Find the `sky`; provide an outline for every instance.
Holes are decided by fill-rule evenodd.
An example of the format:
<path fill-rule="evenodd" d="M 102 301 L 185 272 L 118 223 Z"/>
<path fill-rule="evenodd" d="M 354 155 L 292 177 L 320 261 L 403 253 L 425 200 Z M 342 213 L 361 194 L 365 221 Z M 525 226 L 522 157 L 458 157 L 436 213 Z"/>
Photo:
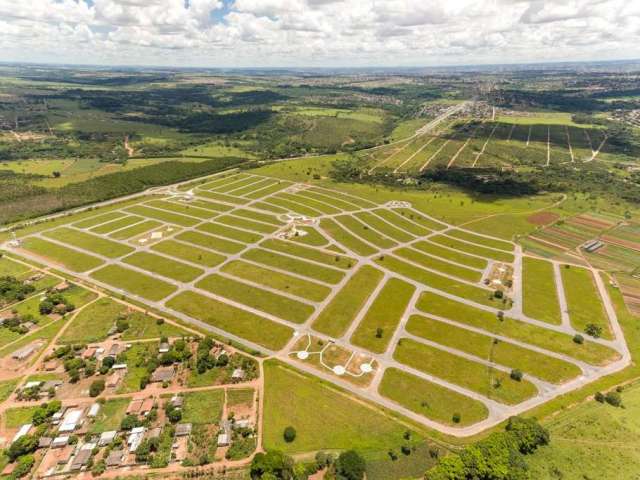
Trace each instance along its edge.
<path fill-rule="evenodd" d="M 217 67 L 303 67 L 433 66 L 631 59 L 640 59 L 640 0 L 0 0 L 0 61 L 81 64 Z"/>

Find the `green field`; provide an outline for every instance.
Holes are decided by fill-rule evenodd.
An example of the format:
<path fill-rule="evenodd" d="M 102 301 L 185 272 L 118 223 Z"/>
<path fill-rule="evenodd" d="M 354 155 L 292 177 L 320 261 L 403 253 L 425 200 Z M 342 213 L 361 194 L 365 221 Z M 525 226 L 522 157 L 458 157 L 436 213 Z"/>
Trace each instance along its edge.
<path fill-rule="evenodd" d="M 100 341 L 105 339 L 110 329 L 115 325 L 118 315 L 126 310 L 125 306 L 116 302 L 109 298 L 100 298 L 92 304 L 83 309 L 73 320 L 72 323 L 65 331 L 58 341 L 61 343 L 88 343 Z"/>
<path fill-rule="evenodd" d="M 95 253 L 110 258 L 120 257 L 132 252 L 134 248 L 114 241 L 108 240 L 92 234 L 76 230 L 69 228 L 64 227 L 43 233 L 47 237 L 69 245 L 73 247 L 77 247 L 89 252 Z"/>
<path fill-rule="evenodd" d="M 203 274 L 204 270 L 181 262 L 147 252 L 140 251 L 124 258 L 123 262 L 155 274 L 181 282 L 187 283 L 197 278 Z"/>
<path fill-rule="evenodd" d="M 329 288 L 314 282 L 302 279 L 283 273 L 275 271 L 242 261 L 233 261 L 226 264 L 222 267 L 221 271 L 227 274 L 272 288 L 284 292 L 314 301 L 319 302 L 326 298 L 330 292 Z"/>
<path fill-rule="evenodd" d="M 136 392 L 140 390 L 140 381 L 147 372 L 147 369 L 144 362 L 145 360 L 158 355 L 158 347 L 156 343 L 134 343 L 130 348 L 125 351 L 127 370 L 125 377 L 117 388 L 117 394 Z"/>
<path fill-rule="evenodd" d="M 241 256 L 245 259 L 292 273 L 304 276 L 310 279 L 332 284 L 338 283 L 344 276 L 343 272 L 323 266 L 309 263 L 301 259 L 300 260 L 269 251 L 258 248 L 254 248 L 246 252 Z"/>
<path fill-rule="evenodd" d="M 325 218 L 320 221 L 321 228 L 332 238 L 341 245 L 343 245 L 357 254 L 365 256 L 369 256 L 375 254 L 377 250 L 353 235 L 347 230 L 331 219 Z"/>
<path fill-rule="evenodd" d="M 522 281 L 523 289 L 523 311 L 527 316 L 550 323 L 557 324 L 561 324 L 561 315 L 554 275 L 553 264 L 549 262 L 529 257 L 524 257 L 523 262 L 523 277 Z"/>
<path fill-rule="evenodd" d="M 31 237 L 23 241 L 22 246 L 27 250 L 32 252 L 39 257 L 45 258 L 52 262 L 75 272 L 84 272 L 95 268 L 105 263 L 98 258 L 36 237 Z"/>
<path fill-rule="evenodd" d="M 157 209 L 142 205 L 136 205 L 126 208 L 128 212 L 165 223 L 174 224 L 179 226 L 188 227 L 196 225 L 200 220 L 194 218 L 185 216 L 180 214 L 164 210 Z"/>
<path fill-rule="evenodd" d="M 134 216 L 126 216 L 112 221 L 95 227 L 91 229 L 92 232 L 98 234 L 107 234 L 114 231 L 119 230 L 144 220 L 140 217 Z"/>
<path fill-rule="evenodd" d="M 231 227 L 231 226 L 211 222 L 207 222 L 197 227 L 200 231 L 225 238 L 229 240 L 250 244 L 258 242 L 262 239 L 262 235 Z"/>
<path fill-rule="evenodd" d="M 191 392 L 185 393 L 184 397 L 183 416 L 181 421 L 184 423 L 203 424 L 219 424 L 222 414 L 225 398 L 225 394 L 223 389 L 215 389 L 198 392 Z"/>
<path fill-rule="evenodd" d="M 152 250 L 184 260 L 193 263 L 200 264 L 206 267 L 213 267 L 218 265 L 224 261 L 226 257 L 222 255 L 206 250 L 187 245 L 173 240 L 166 240 L 155 244 L 151 248 Z"/>
<path fill-rule="evenodd" d="M 421 241 L 413 244 L 413 247 L 427 254 L 438 257 L 473 268 L 482 270 L 482 269 L 486 268 L 488 262 L 482 258 L 476 257 L 457 251 L 451 250 L 436 244 L 425 241 Z"/>
<path fill-rule="evenodd" d="M 576 330 L 583 331 L 588 324 L 599 325 L 602 329 L 602 337 L 608 339 L 612 339 L 612 334 L 607 316 L 591 272 L 587 269 L 565 266 L 561 266 L 561 272 L 570 320 L 572 325 Z"/>
<path fill-rule="evenodd" d="M 318 331 L 334 337 L 339 337 L 345 332 L 383 277 L 382 272 L 368 265 L 365 265 L 359 269 L 340 291 L 336 295 L 315 320 L 313 324 L 313 328 Z"/>
<path fill-rule="evenodd" d="M 508 404 L 517 404 L 537 394 L 536 386 L 526 380 L 518 381 L 510 379 L 509 374 L 436 348 L 422 344 L 410 339 L 404 338 L 399 341 L 393 357 L 400 362 L 413 368 L 476 392 L 500 402 Z"/>
<path fill-rule="evenodd" d="M 391 278 L 386 282 L 362 319 L 350 340 L 353 344 L 364 348 L 375 353 L 381 353 L 385 352 L 404 313 L 415 290 L 415 286 L 396 278 Z"/>
<path fill-rule="evenodd" d="M 89 427 L 90 433 L 98 434 L 106 431 L 117 430 L 120 428 L 121 421 L 125 416 L 127 408 L 131 400 L 130 398 L 119 398 L 105 401 L 102 405 L 98 414 L 91 425 Z"/>
<path fill-rule="evenodd" d="M 395 368 L 388 368 L 385 372 L 379 388 L 380 394 L 421 415 L 444 424 L 464 426 L 473 424 L 484 419 L 488 416 L 488 410 L 483 403 L 411 374 Z M 454 413 L 460 415 L 460 420 L 457 424 L 453 420 Z"/>
<path fill-rule="evenodd" d="M 217 274 L 213 274 L 204 278 L 196 284 L 196 287 L 210 292 L 214 294 L 251 307 L 266 313 L 271 314 L 283 319 L 298 323 L 302 323 L 313 313 L 314 309 L 312 306 L 291 299 Z"/>
<path fill-rule="evenodd" d="M 177 235 L 175 239 L 182 241 L 217 251 L 222 253 L 233 254 L 242 251 L 245 247 L 243 244 L 226 239 L 217 237 L 194 231 L 187 231 Z"/>
<path fill-rule="evenodd" d="M 151 230 L 155 230 L 162 225 L 162 223 L 154 220 L 146 220 L 142 222 L 112 233 L 109 236 L 117 240 L 125 240 L 147 232 Z"/>
<path fill-rule="evenodd" d="M 0 259 L 0 277 L 7 276 L 12 276 L 17 277 L 31 270 L 30 268 L 23 264 L 12 260 L 6 257 L 2 256 Z"/>
<path fill-rule="evenodd" d="M 157 301 L 167 296 L 175 291 L 177 287 L 147 275 L 116 265 L 109 265 L 92 273 L 91 276 L 95 279 L 117 288 L 123 289 L 131 293 L 152 301 Z"/>
<path fill-rule="evenodd" d="M 316 249 L 290 243 L 276 239 L 269 239 L 261 242 L 260 247 L 271 250 L 299 257 L 329 266 L 344 269 L 350 269 L 355 262 L 352 258 L 334 254 L 327 253 Z"/>
<path fill-rule="evenodd" d="M 192 317 L 258 344 L 270 349 L 277 350 L 282 348 L 290 338 L 293 332 L 291 328 L 207 297 L 188 290 L 177 295 L 167 302 L 167 306 Z"/>
<path fill-rule="evenodd" d="M 404 247 L 395 250 L 394 253 L 400 257 L 426 268 L 431 269 L 466 280 L 470 282 L 480 282 L 483 273 L 477 270 L 472 270 L 462 266 L 456 265 L 422 253 L 414 249 Z"/>
<path fill-rule="evenodd" d="M 474 245 L 443 235 L 439 235 L 430 238 L 430 241 L 462 252 L 481 256 L 503 262 L 511 263 L 514 259 L 512 254 L 501 251 Z"/>

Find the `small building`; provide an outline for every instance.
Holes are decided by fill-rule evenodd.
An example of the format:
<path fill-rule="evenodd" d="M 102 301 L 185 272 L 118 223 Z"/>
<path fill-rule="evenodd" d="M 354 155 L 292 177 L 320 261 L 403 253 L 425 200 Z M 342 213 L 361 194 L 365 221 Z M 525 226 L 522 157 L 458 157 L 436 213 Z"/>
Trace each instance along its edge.
<path fill-rule="evenodd" d="M 161 367 L 156 369 L 153 373 L 151 377 L 151 382 L 155 383 L 156 382 L 169 382 L 174 378 L 175 371 L 173 367 Z"/>
<path fill-rule="evenodd" d="M 85 467 L 88 463 L 92 453 L 91 449 L 80 449 L 73 459 L 71 463 L 70 470 L 72 471 L 76 471 L 80 470 Z"/>
<path fill-rule="evenodd" d="M 91 359 L 95 357 L 97 351 L 97 347 L 87 347 L 82 353 L 81 357 L 86 360 L 87 360 Z"/>
<path fill-rule="evenodd" d="M 599 240 L 595 239 L 589 241 L 585 243 L 582 247 L 585 251 L 589 253 L 593 253 L 603 247 L 604 247 L 604 243 Z"/>
<path fill-rule="evenodd" d="M 140 411 L 143 401 L 143 399 L 133 399 L 129 404 L 126 411 L 126 415 L 138 415 Z"/>
<path fill-rule="evenodd" d="M 115 468 L 121 466 L 123 462 L 125 454 L 123 450 L 119 449 L 120 450 L 112 450 L 109 454 L 106 460 L 106 466 L 109 468 Z"/>
<path fill-rule="evenodd" d="M 191 434 L 192 430 L 192 424 L 190 423 L 182 423 L 176 425 L 175 434 L 176 437 L 188 436 Z"/>
<path fill-rule="evenodd" d="M 16 351 L 12 354 L 12 358 L 16 360 L 23 361 L 29 357 L 38 349 L 38 345 L 32 344 L 33 345 L 28 345 Z"/>
<path fill-rule="evenodd" d="M 56 370 L 58 367 L 58 362 L 55 360 L 50 360 L 46 362 L 45 362 L 43 366 L 44 370 L 49 372 L 52 371 Z"/>
<path fill-rule="evenodd" d="M 39 438 L 38 444 L 38 448 L 48 448 L 51 446 L 53 439 L 50 437 L 47 437 L 43 436 Z"/>
<path fill-rule="evenodd" d="M 139 412 L 140 415 L 146 416 L 150 413 L 153 408 L 155 403 L 153 397 L 149 397 L 143 401 L 140 407 Z"/>
<path fill-rule="evenodd" d="M 224 433 L 220 433 L 217 438 L 217 446 L 220 447 L 225 447 L 230 445 L 230 437 L 228 434 Z"/>
<path fill-rule="evenodd" d="M 159 353 L 161 354 L 169 352 L 170 348 L 170 347 L 169 343 L 165 342 L 161 342 L 159 346 Z"/>
<path fill-rule="evenodd" d="M 55 390 L 60 387 L 63 383 L 61 380 L 51 380 L 47 381 L 42 384 L 41 389 L 47 391 L 51 389 Z"/>
<path fill-rule="evenodd" d="M 124 370 L 117 370 L 110 374 L 105 383 L 106 387 L 109 388 L 113 388 L 117 387 L 120 382 L 124 377 L 126 373 L 126 369 Z"/>
<path fill-rule="evenodd" d="M 237 420 L 233 423 L 233 427 L 234 429 L 238 429 L 251 428 L 252 426 L 252 422 L 248 419 L 240 419 L 242 420 Z"/>
<path fill-rule="evenodd" d="M 60 465 L 64 465 L 68 463 L 70 460 L 72 456 L 74 451 L 74 447 L 69 445 L 65 446 L 65 447 L 58 451 L 56 455 L 57 459 L 57 463 Z"/>
<path fill-rule="evenodd" d="M 112 370 L 117 370 L 115 371 L 122 370 L 127 370 L 127 368 L 128 368 L 126 363 L 118 363 L 111 366 Z"/>
<path fill-rule="evenodd" d="M 231 378 L 236 381 L 240 381 L 244 379 L 246 374 L 244 370 L 240 368 L 236 368 L 233 372 Z"/>
<path fill-rule="evenodd" d="M 101 408 L 101 406 L 99 403 L 96 403 L 92 404 L 87 414 L 87 416 L 91 418 L 95 418 L 99 412 Z"/>
<path fill-rule="evenodd" d="M 3 478 L 8 477 L 13 474 L 14 471 L 17 466 L 17 462 L 12 462 L 14 463 L 8 463 L 5 467 L 0 473 L 0 474 Z"/>
<path fill-rule="evenodd" d="M 137 427 L 133 428 L 127 438 L 127 444 L 130 452 L 134 452 L 143 440 L 146 429 L 145 427 Z"/>
<path fill-rule="evenodd" d="M 83 411 L 79 409 L 74 409 L 67 411 L 58 430 L 60 433 L 72 432 L 76 429 L 81 422 L 83 413 Z"/>
<path fill-rule="evenodd" d="M 27 423 L 29 424 L 23 424 L 16 433 L 13 438 L 11 442 L 12 443 L 13 443 L 22 437 L 28 434 L 29 432 L 33 426 L 31 423 Z"/>
<path fill-rule="evenodd" d="M 98 442 L 98 446 L 103 447 L 111 444 L 115 439 L 117 435 L 117 431 L 104 431 L 106 432 L 102 432 L 99 438 Z"/>
<path fill-rule="evenodd" d="M 31 321 L 29 321 L 21 323 L 21 326 L 29 331 L 36 327 L 36 325 L 35 323 Z"/>
<path fill-rule="evenodd" d="M 65 281 L 62 281 L 53 288 L 58 292 L 62 292 L 68 290 L 70 287 L 69 283 Z"/>
<path fill-rule="evenodd" d="M 70 436 L 58 436 L 53 439 L 51 443 L 51 448 L 62 448 L 66 447 L 69 443 Z"/>
<path fill-rule="evenodd" d="M 60 410 L 53 414 L 51 418 L 54 425 L 58 425 L 66 412 L 67 408 L 67 407 L 62 406 Z"/>
<path fill-rule="evenodd" d="M 218 436 L 218 447 L 222 447 L 230 445 L 232 437 L 232 423 L 228 420 L 224 420 L 221 425 L 221 432 Z"/>
<path fill-rule="evenodd" d="M 120 353 L 124 351 L 124 347 L 120 344 L 116 343 L 114 343 L 109 350 L 107 354 L 108 357 L 112 357 L 115 359 Z"/>
<path fill-rule="evenodd" d="M 27 390 L 32 389 L 38 387 L 39 387 L 45 382 L 39 381 L 31 381 L 24 384 L 21 390 Z"/>
<path fill-rule="evenodd" d="M 180 409 L 182 408 L 184 403 L 184 398 L 179 395 L 175 395 L 171 398 L 170 402 L 172 406 L 176 409 Z"/>

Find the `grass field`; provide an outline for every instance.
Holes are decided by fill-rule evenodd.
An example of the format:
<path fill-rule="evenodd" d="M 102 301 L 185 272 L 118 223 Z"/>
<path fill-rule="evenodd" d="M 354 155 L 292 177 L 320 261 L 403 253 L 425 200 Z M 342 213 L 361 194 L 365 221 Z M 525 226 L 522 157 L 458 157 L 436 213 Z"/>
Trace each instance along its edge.
<path fill-rule="evenodd" d="M 222 267 L 221 271 L 227 274 L 281 291 L 314 301 L 322 301 L 330 292 L 329 288 L 320 284 L 275 271 L 242 261 L 238 260 L 227 263 Z"/>
<path fill-rule="evenodd" d="M 30 268 L 20 263 L 13 261 L 6 257 L 2 256 L 0 259 L 0 277 L 5 276 L 12 276 L 17 277 L 29 271 Z"/>
<path fill-rule="evenodd" d="M 282 348 L 290 338 L 293 332 L 291 328 L 271 321 L 267 319 L 236 308 L 221 302 L 203 296 L 191 291 L 187 291 L 177 295 L 167 302 L 167 306 L 202 321 L 270 349 L 277 350 Z"/>
<path fill-rule="evenodd" d="M 104 224 L 99 225 L 91 229 L 92 232 L 98 234 L 107 234 L 114 231 L 119 230 L 139 222 L 143 220 L 142 217 L 134 216 L 125 216 Z"/>
<path fill-rule="evenodd" d="M 142 222 L 112 233 L 108 236 L 117 240 L 125 240 L 147 232 L 156 229 L 162 225 L 162 223 L 155 220 L 146 220 Z"/>
<path fill-rule="evenodd" d="M 255 248 L 244 253 L 242 257 L 248 260 L 272 267 L 287 271 L 295 274 L 304 276 L 310 279 L 332 284 L 337 284 L 344 276 L 343 272 L 323 266 L 309 263 L 303 260 L 289 257 L 263 249 Z"/>
<path fill-rule="evenodd" d="M 4 423 L 7 428 L 17 428 L 24 424 L 31 423 L 33 415 L 38 408 L 38 406 L 31 406 L 27 407 L 20 407 L 7 409 L 4 413 Z"/>
<path fill-rule="evenodd" d="M 488 410 L 482 402 L 477 401 L 441 386 L 395 368 L 388 368 L 385 372 L 379 388 L 380 394 L 415 412 L 435 421 L 445 424 L 464 426 L 473 424 L 484 419 L 488 416 Z M 460 415 L 460 420 L 457 424 L 453 420 L 454 413 Z"/>
<path fill-rule="evenodd" d="M 226 257 L 222 255 L 214 253 L 210 251 L 191 246 L 172 240 L 165 240 L 152 246 L 151 249 L 158 252 L 168 255 L 193 263 L 200 264 L 206 267 L 213 267 L 218 265 L 224 261 Z"/>
<path fill-rule="evenodd" d="M 487 265 L 487 260 L 469 255 L 458 251 L 455 251 L 427 241 L 421 241 L 411 245 L 415 248 L 427 254 L 435 256 L 476 269 L 484 269 Z"/>
<path fill-rule="evenodd" d="M 582 268 L 565 266 L 561 266 L 561 271 L 569 315 L 572 325 L 576 330 L 583 331 L 588 324 L 594 324 L 602 327 L 602 337 L 608 339 L 612 338 L 609 322 L 607 317 L 599 294 L 590 271 Z"/>
<path fill-rule="evenodd" d="M 480 282 L 482 276 L 482 272 L 477 270 L 472 270 L 465 267 L 453 264 L 425 254 L 417 250 L 405 247 L 394 250 L 394 254 L 404 259 L 412 262 L 426 268 L 435 270 L 471 282 Z"/>
<path fill-rule="evenodd" d="M 262 235 L 241 230 L 230 226 L 217 223 L 208 222 L 197 227 L 200 231 L 225 238 L 231 240 L 248 244 L 255 243 L 262 239 Z"/>
<path fill-rule="evenodd" d="M 530 257 L 524 257 L 523 262 L 523 311 L 527 316 L 550 323 L 557 324 L 561 324 L 561 315 L 553 268 L 553 264 L 544 260 L 535 259 Z"/>
<path fill-rule="evenodd" d="M 329 266 L 344 269 L 350 269 L 355 262 L 355 259 L 339 255 L 326 253 L 319 250 L 275 239 L 269 239 L 261 242 L 260 247 L 299 257 Z"/>
<path fill-rule="evenodd" d="M 375 254 L 377 250 L 353 235 L 347 230 L 333 220 L 331 219 L 325 218 L 321 220 L 320 226 L 328 235 L 341 245 L 343 245 L 357 254 L 365 256 L 369 256 Z"/>
<path fill-rule="evenodd" d="M 241 405 L 250 406 L 253 404 L 255 395 L 255 390 L 251 388 L 236 388 L 232 389 L 227 389 L 227 406 L 229 407 Z"/>
<path fill-rule="evenodd" d="M 404 338 L 399 342 L 394 354 L 394 358 L 404 364 L 447 381 L 461 386 L 503 403 L 510 404 L 517 404 L 537 394 L 537 389 L 533 384 L 525 380 L 519 382 L 511 379 L 509 374 L 436 348 L 422 344 L 410 339 Z"/>
<path fill-rule="evenodd" d="M 255 287 L 246 284 L 217 274 L 213 274 L 204 278 L 196 284 L 196 287 L 206 290 L 214 294 L 251 307 L 256 309 L 296 323 L 302 323 L 313 313 L 314 307 L 283 296 Z"/>
<path fill-rule="evenodd" d="M 232 254 L 237 253 L 243 250 L 245 246 L 243 244 L 226 239 L 194 231 L 187 231 L 177 235 L 175 239 L 217 251 L 223 253 Z"/>
<path fill-rule="evenodd" d="M 135 312 L 129 315 L 128 320 L 129 328 L 122 333 L 121 338 L 124 340 L 134 340 L 141 339 L 160 338 L 164 336 L 169 337 L 189 336 L 191 333 L 177 326 L 165 322 L 160 325 L 156 319 L 141 312 Z"/>
<path fill-rule="evenodd" d="M 533 345 L 553 351 L 566 354 L 580 360 L 596 365 L 605 364 L 618 357 L 616 352 L 606 347 L 588 341 L 581 345 L 574 343 L 571 336 L 515 320 L 507 317 L 501 321 L 493 314 L 446 298 L 429 292 L 424 292 L 417 304 L 417 308 L 422 311 L 446 318 L 463 324 L 482 329 L 489 333 L 501 335 Z"/>
<path fill-rule="evenodd" d="M 185 393 L 184 398 L 183 415 L 182 422 L 186 423 L 201 424 L 219 424 L 222 414 L 225 398 L 224 389 L 216 389 L 199 392 L 191 392 Z"/>
<path fill-rule="evenodd" d="M 93 216 L 73 223 L 73 226 L 84 229 L 93 227 L 97 225 L 113 221 L 117 219 L 122 218 L 126 216 L 123 212 L 113 211 Z"/>
<path fill-rule="evenodd" d="M 381 353 L 385 352 L 404 313 L 415 290 L 415 286 L 396 278 L 391 278 L 386 282 L 362 319 L 350 340 L 353 344 L 364 348 L 375 353 Z"/>
<path fill-rule="evenodd" d="M 184 263 L 151 253 L 142 251 L 133 254 L 122 259 L 123 262 L 155 274 L 181 282 L 188 282 L 192 281 L 203 274 L 204 270 Z"/>
<path fill-rule="evenodd" d="M 101 298 L 84 309 L 73 319 L 72 323 L 65 331 L 58 341 L 61 343 L 89 343 L 104 340 L 107 336 L 108 331 L 115 325 L 118 315 L 126 310 L 125 306 L 116 302 L 109 298 Z"/>
<path fill-rule="evenodd" d="M 44 235 L 50 238 L 69 245 L 73 247 L 77 247 L 89 252 L 95 253 L 110 258 L 120 257 L 132 252 L 133 248 L 114 241 L 108 240 L 92 234 L 76 230 L 69 228 L 63 227 L 61 228 L 47 232 Z"/>
<path fill-rule="evenodd" d="M 18 383 L 19 379 L 14 379 L 12 380 L 8 380 L 0 382 L 0 403 L 1 403 L 8 399 L 11 394 L 15 389 Z"/>
<path fill-rule="evenodd" d="M 431 341 L 468 353 L 484 360 L 488 360 L 513 369 L 517 369 L 552 383 L 561 383 L 576 377 L 582 372 L 576 365 L 544 355 L 504 341 L 495 341 L 494 338 L 421 316 L 413 315 L 406 326 L 408 332 Z"/>
<path fill-rule="evenodd" d="M 175 286 L 152 277 L 117 265 L 109 265 L 92 273 L 91 276 L 97 280 L 105 283 L 117 288 L 123 289 L 131 293 L 152 301 L 158 301 L 172 293 L 176 290 Z"/>
<path fill-rule="evenodd" d="M 299 373 L 275 361 L 267 361 L 264 366 L 265 378 L 264 442 L 267 449 L 278 449 L 288 453 L 298 453 L 331 449 L 356 449 L 360 451 L 385 452 L 392 448 L 396 449 L 404 443 L 403 435 L 407 427 L 382 414 L 363 403 L 355 400 L 316 378 Z M 283 430 L 288 426 L 293 426 L 297 432 L 295 442 L 288 443 L 283 440 Z M 421 440 L 415 432 L 412 437 L 416 443 Z"/>
<path fill-rule="evenodd" d="M 439 235 L 430 238 L 430 241 L 434 242 L 447 247 L 467 253 L 481 256 L 503 262 L 511 263 L 514 259 L 512 254 L 501 251 L 474 245 L 465 242 L 445 235 Z"/>
<path fill-rule="evenodd" d="M 126 411 L 131 399 L 129 398 L 119 398 L 107 400 L 103 403 L 99 412 L 94 421 L 90 426 L 89 429 L 91 433 L 98 434 L 106 431 L 117 430 L 120 428 L 121 420 L 125 417 Z"/>
<path fill-rule="evenodd" d="M 365 265 L 359 269 L 314 321 L 313 328 L 318 331 L 334 337 L 340 337 L 347 329 L 383 277 L 382 272 L 368 265 Z"/>
<path fill-rule="evenodd" d="M 185 227 L 193 226 L 199 222 L 199 220 L 195 218 L 189 217 L 172 212 L 153 208 L 143 205 L 137 205 L 126 208 L 128 212 L 162 222 Z"/>
<path fill-rule="evenodd" d="M 31 237 L 23 241 L 22 247 L 40 257 L 45 258 L 52 262 L 60 265 L 75 272 L 84 272 L 95 268 L 105 263 L 98 258 L 36 237 Z"/>

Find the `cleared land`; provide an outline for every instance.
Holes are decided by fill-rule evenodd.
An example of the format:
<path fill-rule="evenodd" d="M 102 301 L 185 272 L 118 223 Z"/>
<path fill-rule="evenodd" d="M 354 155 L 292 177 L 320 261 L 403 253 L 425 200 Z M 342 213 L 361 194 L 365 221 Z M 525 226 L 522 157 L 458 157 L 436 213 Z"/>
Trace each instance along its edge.
<path fill-rule="evenodd" d="M 91 276 L 97 280 L 108 284 L 114 287 L 124 289 L 136 295 L 152 301 L 159 301 L 175 291 L 177 287 L 147 275 L 115 265 L 109 265 L 92 273 Z"/>
<path fill-rule="evenodd" d="M 536 319 L 555 324 L 561 324 L 561 315 L 553 268 L 553 264 L 544 260 L 535 259 L 530 257 L 523 258 L 523 310 L 526 315 Z"/>

